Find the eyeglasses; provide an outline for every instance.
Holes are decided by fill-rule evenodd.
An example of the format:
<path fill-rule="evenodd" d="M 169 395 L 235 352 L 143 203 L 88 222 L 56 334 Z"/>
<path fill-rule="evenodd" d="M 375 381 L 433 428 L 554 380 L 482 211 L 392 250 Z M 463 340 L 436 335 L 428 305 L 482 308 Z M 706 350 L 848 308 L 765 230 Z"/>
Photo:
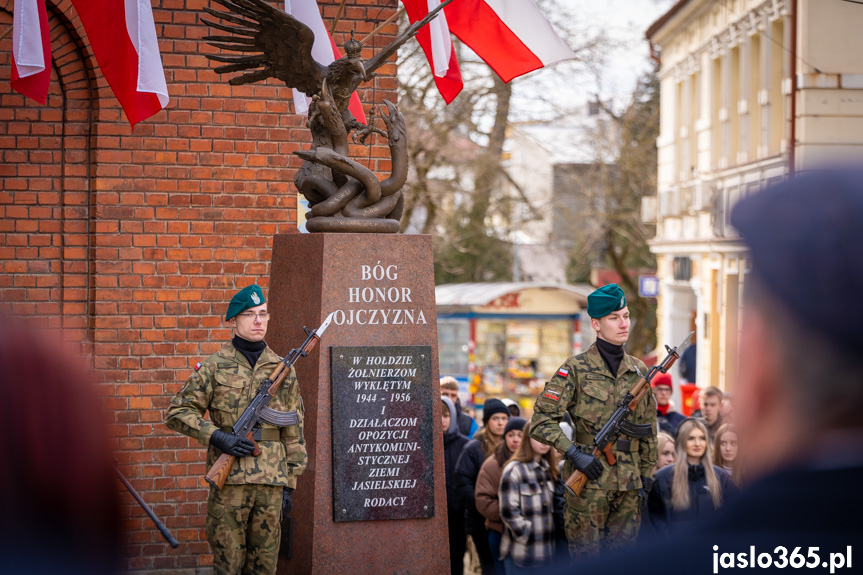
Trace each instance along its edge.
<path fill-rule="evenodd" d="M 245 312 L 238 314 L 241 317 L 252 320 L 257 319 L 264 321 L 268 320 L 270 316 L 269 312 Z"/>

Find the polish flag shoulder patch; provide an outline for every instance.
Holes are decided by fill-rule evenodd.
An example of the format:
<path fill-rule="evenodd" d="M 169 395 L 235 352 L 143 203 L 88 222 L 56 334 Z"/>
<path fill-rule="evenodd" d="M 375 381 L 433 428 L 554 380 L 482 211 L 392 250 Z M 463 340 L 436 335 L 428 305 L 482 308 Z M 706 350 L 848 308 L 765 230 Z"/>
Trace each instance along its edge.
<path fill-rule="evenodd" d="M 558 370 L 557 375 L 563 377 L 567 377 L 569 372 L 568 369 L 562 367 Z"/>
<path fill-rule="evenodd" d="M 197 362 L 194 369 L 195 369 L 196 372 L 202 367 L 202 363 L 201 362 Z"/>

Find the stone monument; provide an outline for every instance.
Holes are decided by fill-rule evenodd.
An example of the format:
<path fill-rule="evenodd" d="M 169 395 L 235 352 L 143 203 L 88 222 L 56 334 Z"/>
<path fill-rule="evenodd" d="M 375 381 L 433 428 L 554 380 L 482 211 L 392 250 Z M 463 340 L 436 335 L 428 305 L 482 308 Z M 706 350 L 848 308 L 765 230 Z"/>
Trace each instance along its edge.
<path fill-rule="evenodd" d="M 352 92 L 451 0 L 446 0 L 366 62 L 361 57 L 362 44 L 351 38 L 345 45 L 345 56 L 325 67 L 311 57 L 314 34 L 303 23 L 262 0 L 214 0 L 227 11 L 203 8 L 223 23 L 205 20 L 210 27 L 229 34 L 204 38 L 225 52 L 207 57 L 220 62 L 219 73 L 244 72 L 229 83 L 242 84 L 276 78 L 312 97 L 307 124 L 314 138 L 310 150 L 295 152 L 305 160 L 293 181 L 309 201 L 308 231 L 325 233 L 279 235 L 274 238 L 268 304 L 272 316 L 267 341 L 277 351 L 292 347 L 298 325 L 317 326 L 331 312 L 334 320 L 310 357 L 296 365 L 304 406 L 304 433 L 309 460 L 295 492 L 290 534 L 283 542 L 278 572 L 294 574 L 439 574 L 449 571 L 447 511 L 439 391 L 436 315 L 431 237 L 399 235 L 407 161 L 405 120 L 390 101 L 383 116 L 386 132 L 369 125 L 358 123 L 347 107 Z M 382 180 L 360 163 L 348 157 L 348 135 L 359 141 L 375 134 L 386 136 L 391 150 L 392 173 Z"/>
<path fill-rule="evenodd" d="M 292 558 L 280 558 L 279 573 L 440 574 L 449 571 L 446 495 L 443 456 L 431 237 L 382 234 L 287 234 L 274 237 L 268 306 L 272 315 L 268 343 L 277 350 L 290 348 L 298 325 L 317 326 L 331 311 L 336 313 L 317 349 L 296 366 L 305 408 L 305 440 L 310 462 L 294 493 Z"/>

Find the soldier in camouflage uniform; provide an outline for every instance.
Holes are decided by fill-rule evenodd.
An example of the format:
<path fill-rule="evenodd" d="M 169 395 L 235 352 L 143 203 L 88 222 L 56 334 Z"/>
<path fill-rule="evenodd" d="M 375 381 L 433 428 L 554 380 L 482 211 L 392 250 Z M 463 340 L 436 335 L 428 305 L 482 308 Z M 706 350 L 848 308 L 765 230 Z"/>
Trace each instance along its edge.
<path fill-rule="evenodd" d="M 290 511 L 290 499 L 298 477 L 304 470 L 307 460 L 302 424 L 303 409 L 294 368 L 268 406 L 272 409 L 285 412 L 296 410 L 300 418 L 300 425 L 279 428 L 265 423 L 255 438 L 262 452 L 258 457 L 250 456 L 254 446 L 249 440 L 230 434 L 232 427 L 259 390 L 261 382 L 269 376 L 281 360 L 264 342 L 269 316 L 261 287 L 253 285 L 242 290 L 231 299 L 226 317 L 233 329 L 234 338 L 216 353 L 197 364 L 194 372 L 173 399 L 165 415 L 165 424 L 171 429 L 194 438 L 208 448 L 207 461 L 208 470 L 223 452 L 237 456 L 222 490 L 211 487 L 207 505 L 206 532 L 214 557 L 215 574 L 275 574 L 277 565 L 281 515 Z M 208 410 L 210 420 L 203 419 Z"/>
<path fill-rule="evenodd" d="M 612 447 L 618 463 L 610 466 L 604 457 L 596 458 L 591 454 L 594 436 L 608 420 L 624 396 L 647 370 L 643 362 L 623 352 L 623 344 L 628 340 L 630 320 L 623 291 L 614 283 L 594 291 L 588 298 L 588 312 L 598 340 L 583 353 L 568 359 L 547 384 L 536 402 L 531 423 L 531 437 L 554 447 L 566 456 L 563 472 L 564 480 L 578 468 L 590 479 L 579 497 L 566 493 L 565 522 L 571 556 L 579 557 L 622 546 L 635 541 L 640 524 L 641 506 L 650 488 L 652 471 L 657 459 L 656 438 L 656 402 L 651 390 L 642 398 L 629 420 L 641 426 L 641 438 L 622 436 Z M 574 423 L 573 441 L 568 440 L 559 425 L 568 411 Z"/>

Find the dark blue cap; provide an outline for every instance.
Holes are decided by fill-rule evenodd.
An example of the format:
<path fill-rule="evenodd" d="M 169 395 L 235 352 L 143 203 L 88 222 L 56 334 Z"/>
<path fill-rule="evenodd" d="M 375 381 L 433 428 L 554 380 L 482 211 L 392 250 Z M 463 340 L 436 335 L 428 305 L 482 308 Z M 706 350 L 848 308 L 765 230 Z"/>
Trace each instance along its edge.
<path fill-rule="evenodd" d="M 843 168 L 808 173 L 783 182 L 741 200 L 732 212 L 731 223 L 739 232 L 750 249 L 752 260 L 752 273 L 800 324 L 815 331 L 832 343 L 850 351 L 863 351 L 863 216 L 863 170 Z"/>

